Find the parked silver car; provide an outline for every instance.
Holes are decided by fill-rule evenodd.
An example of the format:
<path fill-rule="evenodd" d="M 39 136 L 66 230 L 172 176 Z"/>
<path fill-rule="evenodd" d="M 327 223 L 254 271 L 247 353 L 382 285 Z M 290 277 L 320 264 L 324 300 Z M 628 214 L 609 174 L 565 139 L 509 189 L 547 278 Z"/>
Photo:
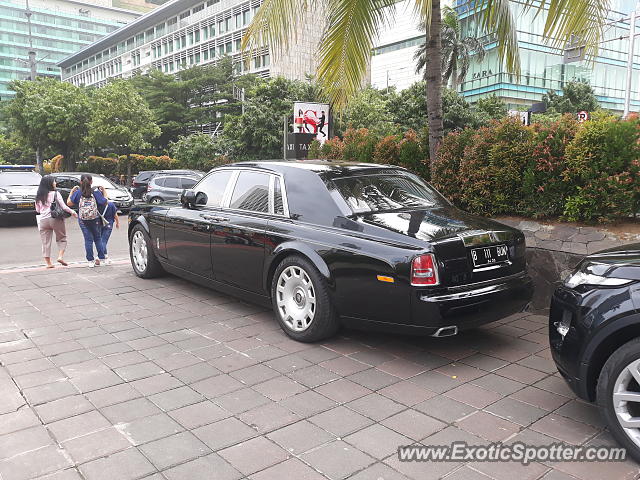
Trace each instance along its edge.
<path fill-rule="evenodd" d="M 144 196 L 144 200 L 149 203 L 156 204 L 169 200 L 174 200 L 179 199 L 181 194 L 184 189 L 191 189 L 203 176 L 199 174 L 191 174 L 187 175 L 174 175 L 156 176 L 152 178 L 148 184 L 146 193 Z"/>

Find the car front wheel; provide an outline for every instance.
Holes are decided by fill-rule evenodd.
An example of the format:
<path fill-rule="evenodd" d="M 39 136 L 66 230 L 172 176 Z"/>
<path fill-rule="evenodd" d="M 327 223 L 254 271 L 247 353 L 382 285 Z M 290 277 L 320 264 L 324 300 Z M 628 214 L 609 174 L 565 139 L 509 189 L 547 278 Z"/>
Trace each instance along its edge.
<path fill-rule="evenodd" d="M 271 290 L 273 307 L 280 325 L 287 335 L 298 341 L 305 342 L 314 342 L 331 337 L 338 331 L 340 324 L 329 294 L 326 282 L 317 269 L 310 261 L 300 256 L 291 256 L 284 259 L 278 266 L 274 274 Z"/>
<path fill-rule="evenodd" d="M 608 358 L 599 376 L 597 387 L 597 401 L 602 415 L 612 434 L 634 459 L 640 461 L 640 337 L 630 341 L 619 348 Z"/>
<path fill-rule="evenodd" d="M 135 273 L 138 277 L 145 278 L 153 278 L 161 275 L 163 271 L 162 267 L 153 250 L 150 237 L 141 225 L 136 225 L 132 230 L 130 237 L 129 246 L 131 263 Z"/>

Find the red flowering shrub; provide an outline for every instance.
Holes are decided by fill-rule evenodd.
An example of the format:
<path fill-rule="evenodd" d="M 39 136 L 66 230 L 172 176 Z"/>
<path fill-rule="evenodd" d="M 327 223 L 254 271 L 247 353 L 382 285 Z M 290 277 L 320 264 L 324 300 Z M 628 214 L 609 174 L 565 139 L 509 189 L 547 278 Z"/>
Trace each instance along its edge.
<path fill-rule="evenodd" d="M 323 159 L 332 160 L 342 160 L 343 158 L 344 144 L 340 138 L 336 136 L 332 139 L 327 139 L 321 147 L 319 153 L 319 157 Z"/>
<path fill-rule="evenodd" d="M 439 148 L 437 158 L 431 162 L 431 183 L 448 199 L 454 204 L 459 205 L 461 201 L 462 194 L 460 180 L 460 164 L 463 157 L 465 148 L 470 144 L 477 131 L 470 129 L 453 132 L 445 136 Z"/>
<path fill-rule="evenodd" d="M 518 120 L 506 119 L 494 123 L 490 126 L 478 129 L 464 150 L 460 165 L 460 186 L 462 190 L 460 200 L 462 206 L 473 213 L 484 215 L 508 214 L 517 211 L 522 198 L 522 182 L 525 166 L 529 164 L 533 147 L 533 129 L 523 126 Z"/>
<path fill-rule="evenodd" d="M 427 180 L 429 176 L 429 167 L 426 153 L 422 151 L 420 139 L 415 131 L 411 129 L 404 134 L 404 136 L 398 145 L 398 164 L 403 167 L 421 176 Z"/>
<path fill-rule="evenodd" d="M 566 198 L 573 191 L 573 186 L 563 180 L 563 174 L 567 167 L 565 153 L 567 147 L 578 131 L 579 124 L 573 115 L 565 115 L 558 120 L 547 125 L 537 124 L 533 125 L 535 140 L 530 162 L 524 170 L 522 190 L 523 194 L 520 210 L 523 214 L 530 215 L 534 217 L 549 216 L 559 216 L 563 214 Z"/>
<path fill-rule="evenodd" d="M 344 141 L 343 158 L 345 161 L 358 162 L 372 162 L 375 148 L 377 143 L 377 139 L 368 129 L 364 128 L 355 129 L 353 128 L 348 128 L 344 134 L 343 143 Z"/>
<path fill-rule="evenodd" d="M 399 138 L 395 135 L 389 135 L 380 140 L 375 147 L 373 157 L 374 162 L 384 164 L 398 165 L 399 159 Z"/>
<path fill-rule="evenodd" d="M 636 214 L 640 197 L 640 123 L 637 117 L 626 120 L 619 120 L 604 116 L 585 123 L 568 146 L 566 152 L 567 168 L 563 175 L 563 181 L 572 186 L 572 192 L 565 201 L 564 216 L 570 221 L 609 221 L 619 218 L 628 218 Z"/>

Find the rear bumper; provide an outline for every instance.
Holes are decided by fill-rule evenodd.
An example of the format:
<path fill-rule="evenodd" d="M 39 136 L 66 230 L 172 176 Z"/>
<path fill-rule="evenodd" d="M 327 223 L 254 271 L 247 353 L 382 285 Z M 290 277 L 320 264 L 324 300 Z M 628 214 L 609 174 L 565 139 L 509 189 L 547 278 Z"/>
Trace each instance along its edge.
<path fill-rule="evenodd" d="M 34 208 L 18 208 L 13 204 L 0 204 L 0 217 L 6 217 L 4 218 L 13 217 L 24 217 L 33 216 L 37 213 Z"/>
<path fill-rule="evenodd" d="M 407 334 L 432 335 L 442 327 L 455 326 L 461 331 L 499 320 L 513 314 L 526 310 L 533 294 L 533 286 L 531 278 L 525 272 L 494 281 L 453 289 L 449 289 L 445 292 L 430 292 L 426 290 L 418 290 L 412 300 L 411 323 L 374 322 L 366 320 L 350 318 L 344 319 L 345 325 Z"/>

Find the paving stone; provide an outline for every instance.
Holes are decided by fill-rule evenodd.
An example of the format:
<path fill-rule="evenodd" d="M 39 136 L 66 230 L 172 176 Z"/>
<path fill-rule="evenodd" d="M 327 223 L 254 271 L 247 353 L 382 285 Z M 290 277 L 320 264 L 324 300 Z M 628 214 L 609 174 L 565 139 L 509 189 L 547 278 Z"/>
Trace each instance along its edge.
<path fill-rule="evenodd" d="M 218 397 L 213 401 L 226 410 L 236 414 L 238 414 L 255 408 L 273 402 L 251 388 L 244 388 Z"/>
<path fill-rule="evenodd" d="M 55 421 L 74 416 L 91 411 L 95 409 L 94 405 L 90 402 L 82 395 L 73 395 L 36 406 L 35 409 L 38 414 L 44 423 L 51 423 Z"/>
<path fill-rule="evenodd" d="M 447 423 L 453 422 L 467 416 L 476 411 L 476 408 L 467 404 L 459 402 L 441 395 L 439 395 L 413 406 L 414 409 L 432 417 Z"/>
<path fill-rule="evenodd" d="M 523 426 L 527 426 L 543 417 L 548 413 L 547 411 L 519 401 L 511 398 L 504 398 L 484 409 L 486 411 L 510 421 Z"/>
<path fill-rule="evenodd" d="M 244 441 L 257 435 L 257 432 L 253 429 L 234 417 L 224 419 L 193 430 L 194 434 L 210 448 L 215 451 Z"/>
<path fill-rule="evenodd" d="M 160 470 L 209 454 L 211 450 L 190 432 L 184 432 L 149 443 L 140 447 L 141 452 Z"/>
<path fill-rule="evenodd" d="M 336 405 L 337 403 L 313 391 L 309 390 L 297 395 L 289 397 L 281 401 L 280 404 L 291 411 L 301 416 L 306 417 L 329 409 Z"/>
<path fill-rule="evenodd" d="M 313 424 L 306 420 L 303 420 L 278 430 L 267 435 L 267 437 L 274 441 L 293 454 L 298 455 L 334 440 L 335 437 L 323 429 Z"/>
<path fill-rule="evenodd" d="M 476 462 L 469 465 L 473 468 L 483 473 L 488 476 L 497 480 L 511 480 L 515 478 L 522 480 L 536 480 L 550 469 L 548 467 L 536 462 L 532 462 L 525 466 L 517 462 Z"/>
<path fill-rule="evenodd" d="M 295 381 L 310 388 L 314 388 L 330 382 L 339 378 L 338 375 L 325 368 L 318 365 L 313 365 L 308 367 L 296 370 L 288 374 L 289 377 Z"/>
<path fill-rule="evenodd" d="M 513 393 L 510 397 L 526 403 L 543 409 L 549 411 L 555 410 L 570 400 L 566 397 L 562 396 L 531 386 L 528 386 L 523 389 Z"/>
<path fill-rule="evenodd" d="M 436 395 L 436 393 L 421 387 L 420 387 L 409 381 L 401 381 L 379 390 L 378 393 L 383 395 L 399 403 L 410 406 L 420 403 Z"/>
<path fill-rule="evenodd" d="M 146 398 L 140 398 L 102 408 L 101 413 L 113 424 L 127 423 L 137 419 L 162 413 L 162 412 L 159 408 Z"/>
<path fill-rule="evenodd" d="M 338 437 L 342 437 L 361 429 L 373 423 L 371 419 L 352 410 L 343 406 L 337 407 L 309 418 L 309 421 Z"/>
<path fill-rule="evenodd" d="M 376 393 L 372 393 L 372 394 L 362 397 L 347 404 L 347 407 L 357 412 L 370 418 L 375 421 L 379 421 L 395 414 L 401 411 L 406 407 L 386 397 Z"/>
<path fill-rule="evenodd" d="M 276 403 L 272 402 L 265 405 L 260 406 L 245 412 L 239 415 L 240 420 L 254 429 L 259 433 L 262 434 L 275 430 L 289 424 L 295 423 L 300 420 L 299 416 Z"/>
<path fill-rule="evenodd" d="M 119 403 L 122 403 L 142 396 L 142 394 L 128 384 L 122 384 L 90 392 L 84 395 L 98 408 L 100 408 Z"/>
<path fill-rule="evenodd" d="M 338 380 L 319 386 L 314 390 L 338 403 L 345 403 L 372 393 L 372 391 L 347 379 L 338 379 Z"/>
<path fill-rule="evenodd" d="M 67 440 L 85 435 L 111 426 L 108 420 L 101 414 L 98 411 L 94 410 L 85 413 L 51 423 L 47 427 L 59 442 L 63 442 Z"/>
<path fill-rule="evenodd" d="M 80 466 L 79 468 L 83 476 L 88 480 L 131 480 L 149 475 L 156 472 L 153 466 L 135 447 L 125 450 L 93 461 Z"/>
<path fill-rule="evenodd" d="M 279 376 L 253 386 L 253 389 L 274 401 L 279 401 L 307 390 L 307 387 L 285 376 Z"/>
<path fill-rule="evenodd" d="M 166 414 L 157 415 L 141 418 L 119 426 L 119 430 L 135 445 L 139 445 L 145 443 L 175 434 L 183 430 L 183 428 Z"/>
<path fill-rule="evenodd" d="M 298 480 L 322 480 L 326 478 L 296 458 L 291 458 L 283 462 L 268 468 L 250 476 L 250 480 L 281 480 L 287 478 Z"/>
<path fill-rule="evenodd" d="M 347 478 L 356 472 L 374 463 L 374 459 L 348 444 L 341 441 L 334 441 L 302 455 L 302 459 L 317 470 L 323 473 L 332 479 L 342 479 Z"/>
<path fill-rule="evenodd" d="M 12 457 L 16 455 L 38 449 L 53 444 L 53 441 L 44 427 L 40 426 L 37 426 L 7 434 L 0 437 L 0 459 L 4 459 Z"/>
<path fill-rule="evenodd" d="M 580 445 L 596 434 L 597 430 L 593 427 L 586 424 L 557 415 L 550 414 L 534 423 L 530 428 L 535 431 L 542 433 L 574 445 Z"/>
<path fill-rule="evenodd" d="M 38 418 L 30 408 L 22 408 L 13 412 L 0 415 L 0 435 L 2 435 L 35 426 L 40 425 L 40 422 Z"/>
<path fill-rule="evenodd" d="M 232 414 L 210 401 L 206 400 L 196 404 L 190 405 L 168 412 L 171 417 L 187 429 L 191 430 L 195 428 L 209 424 L 230 416 Z"/>
<path fill-rule="evenodd" d="M 10 460 L 0 461 L 0 477 L 4 480 L 25 480 L 43 476 L 71 466 L 70 460 L 61 450 L 54 446 L 50 446 L 12 457 Z"/>
<path fill-rule="evenodd" d="M 470 384 L 464 384 L 445 393 L 445 396 L 453 399 L 459 402 L 465 403 L 476 408 L 483 408 L 493 403 L 502 398 L 502 395 L 492 391 Z"/>
<path fill-rule="evenodd" d="M 177 388 L 183 386 L 181 382 L 168 373 L 161 374 L 131 382 L 131 385 L 143 395 L 148 396 L 165 391 Z"/>
<path fill-rule="evenodd" d="M 264 382 L 275 377 L 279 376 L 280 373 L 262 364 L 257 365 L 253 365 L 244 369 L 238 370 L 231 373 L 230 375 L 236 379 L 247 385 L 253 385 Z"/>
<path fill-rule="evenodd" d="M 68 381 L 59 381 L 59 382 L 38 386 L 22 390 L 27 400 L 31 405 L 39 405 L 72 395 L 78 394 L 78 390 L 74 387 L 72 383 Z"/>
<path fill-rule="evenodd" d="M 361 471 L 354 475 L 350 476 L 350 480 L 369 480 L 373 479 L 380 480 L 380 479 L 387 480 L 408 480 L 408 478 L 386 465 L 379 463 L 377 463 Z"/>
<path fill-rule="evenodd" d="M 168 480 L 238 480 L 244 476 L 218 455 L 214 453 L 172 468 L 163 472 Z"/>
<path fill-rule="evenodd" d="M 232 466 L 245 475 L 249 475 L 281 462 L 288 458 L 287 452 L 272 442 L 263 437 L 258 437 L 220 451 L 219 455 L 229 462 Z"/>
<path fill-rule="evenodd" d="M 63 442 L 63 446 L 77 464 L 83 463 L 121 451 L 131 447 L 131 443 L 114 427 L 110 427 L 99 431 Z"/>
<path fill-rule="evenodd" d="M 200 393 L 208 398 L 216 398 L 232 391 L 244 388 L 243 384 L 229 375 L 223 374 L 200 381 L 192 384 L 192 388 L 199 393 Z"/>
<path fill-rule="evenodd" d="M 519 431 L 520 427 L 516 424 L 503 419 L 488 413 L 479 411 L 472 414 L 456 422 L 459 427 L 473 434 L 484 438 L 492 442 L 504 440 L 513 434 Z"/>
<path fill-rule="evenodd" d="M 361 451 L 377 459 L 382 459 L 392 454 L 397 452 L 399 446 L 413 444 L 413 440 L 390 429 L 380 424 L 374 424 L 343 438 L 344 441 L 351 444 Z"/>
<path fill-rule="evenodd" d="M 381 424 L 395 431 L 416 441 L 426 437 L 445 427 L 444 423 L 437 420 L 412 409 L 408 409 L 382 421 Z"/>
<path fill-rule="evenodd" d="M 149 399 L 159 407 L 166 411 L 172 410 L 200 402 L 205 400 L 203 396 L 187 386 L 184 386 L 162 392 L 149 396 Z"/>
<path fill-rule="evenodd" d="M 398 382 L 399 378 L 381 371 L 374 368 L 361 371 L 345 378 L 360 385 L 371 390 L 377 390 Z"/>

